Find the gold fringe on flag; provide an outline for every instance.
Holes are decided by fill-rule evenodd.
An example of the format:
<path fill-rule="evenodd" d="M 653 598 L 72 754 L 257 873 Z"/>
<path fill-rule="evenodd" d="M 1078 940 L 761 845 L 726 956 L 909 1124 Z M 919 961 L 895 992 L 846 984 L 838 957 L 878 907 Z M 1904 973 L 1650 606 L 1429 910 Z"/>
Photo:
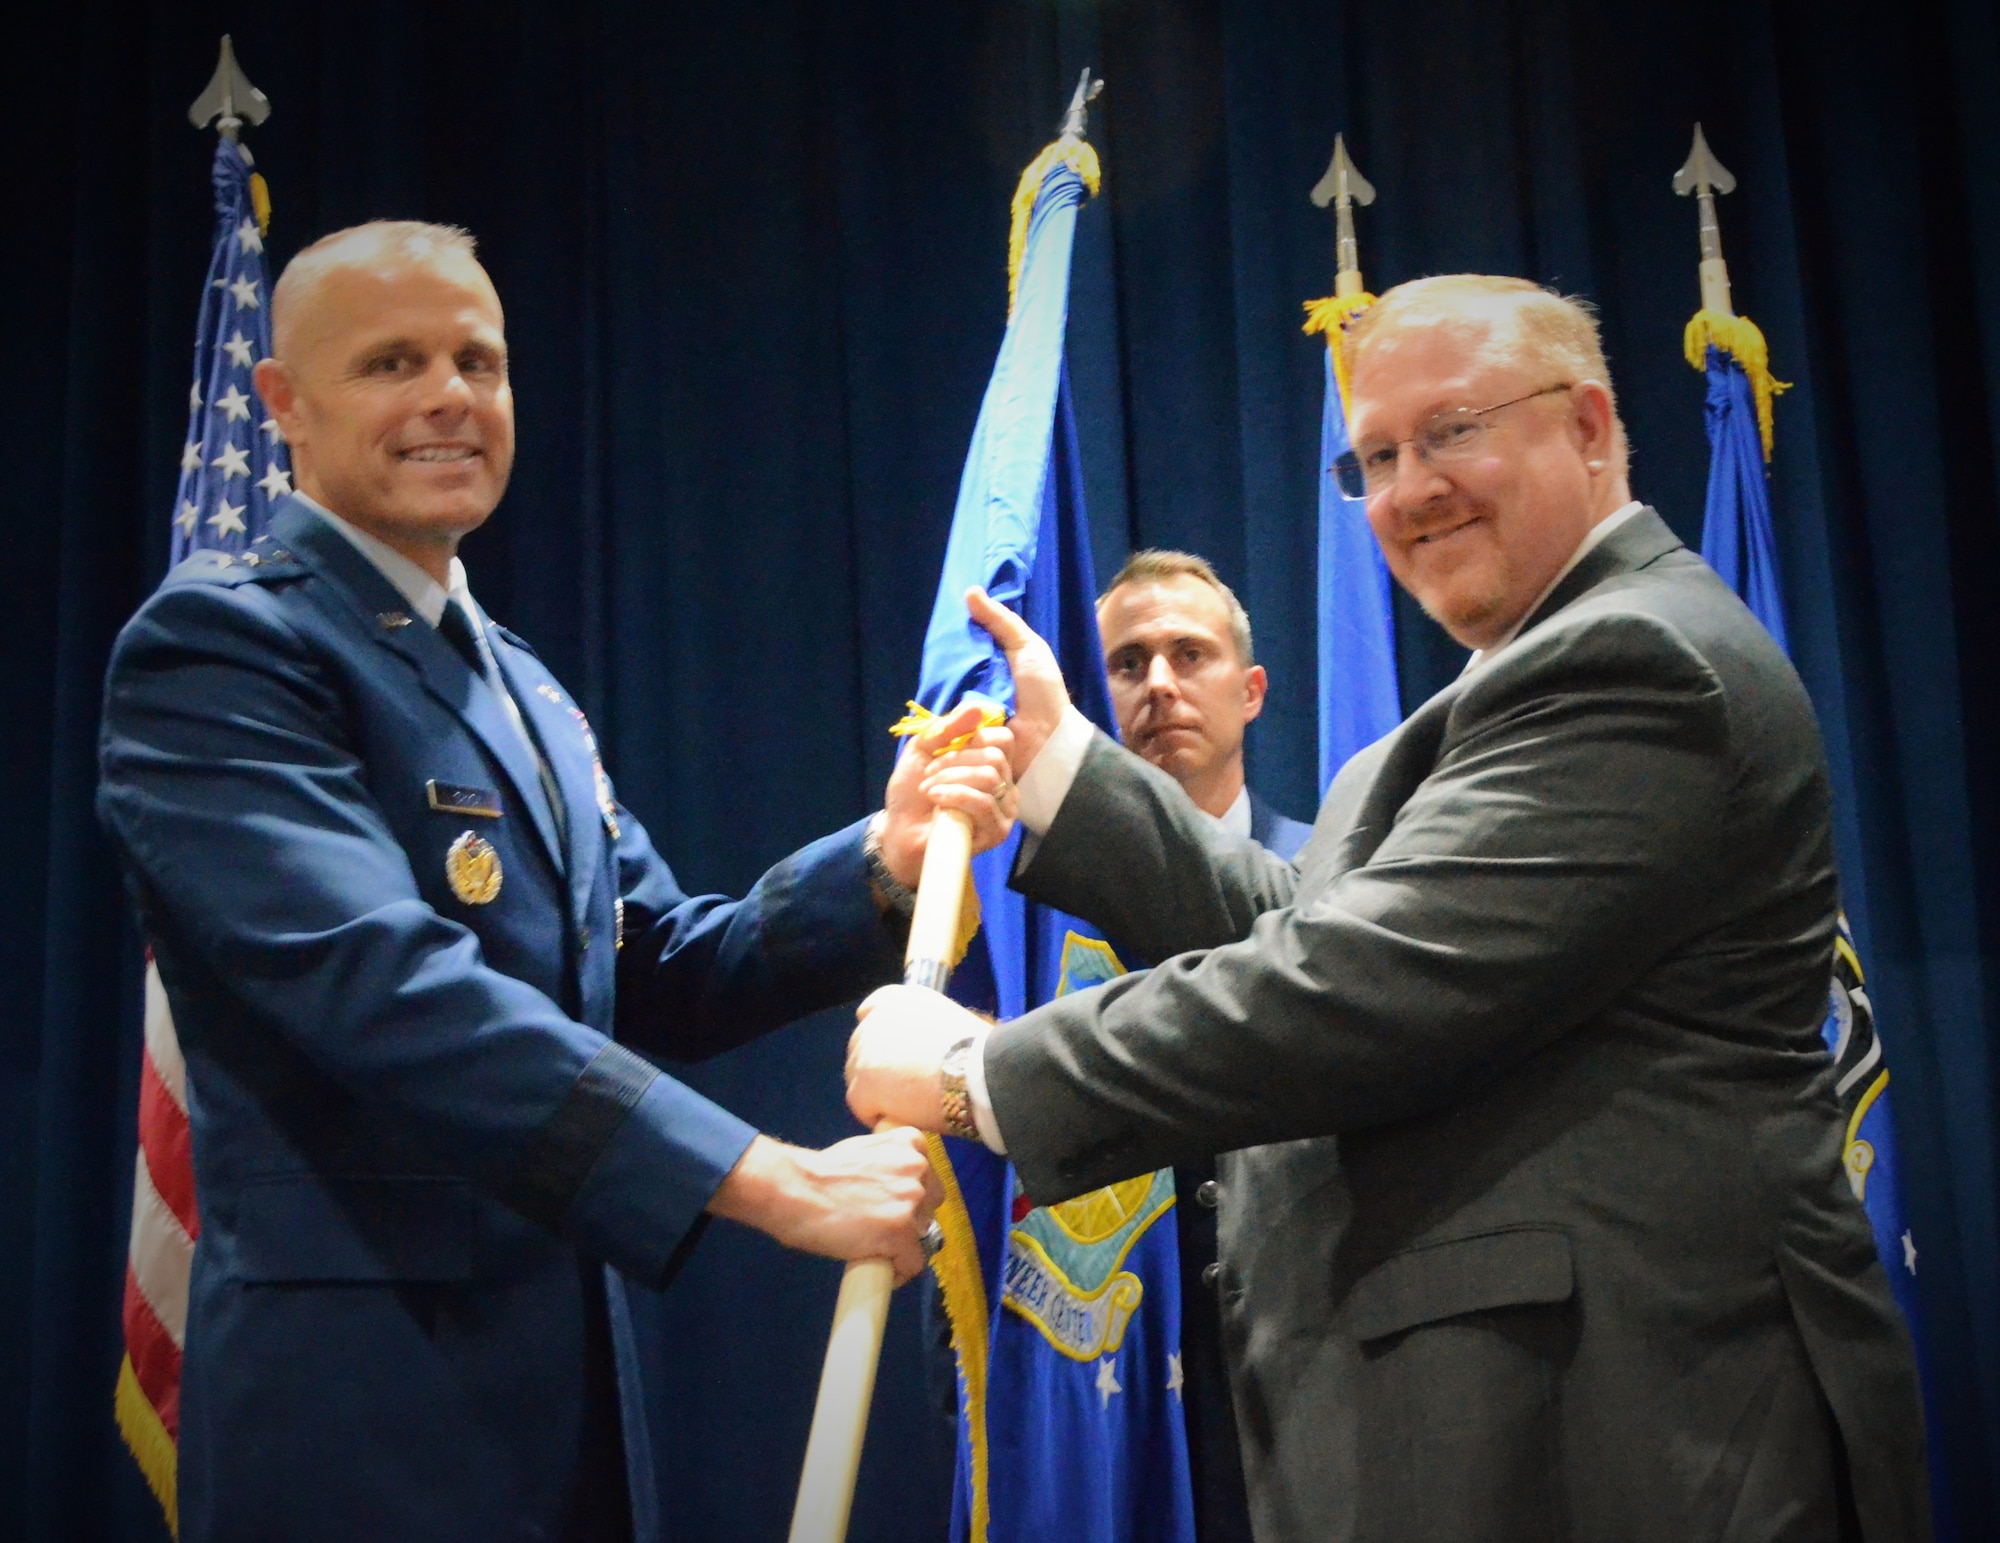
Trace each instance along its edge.
<path fill-rule="evenodd" d="M 260 236 L 268 236 L 271 219 L 272 208 L 268 185 L 262 174 L 253 172 L 249 179 L 249 189 Z"/>
<path fill-rule="evenodd" d="M 171 1534 L 178 1539 L 177 1476 L 177 1446 L 139 1383 L 129 1355 L 121 1361 L 114 1399 L 114 1412 L 118 1428 L 161 1507 Z"/>
<path fill-rule="evenodd" d="M 990 1314 L 971 1219 L 941 1137 L 929 1134 L 925 1139 L 931 1163 L 944 1188 L 944 1199 L 936 1214 L 945 1244 L 931 1262 L 946 1310 L 962 1382 L 962 1410 L 971 1462 L 969 1543 L 987 1543 L 990 1514 L 988 1487 L 989 1457 L 986 1404 Z"/>
<path fill-rule="evenodd" d="M 1690 319 L 1684 334 L 1684 354 L 1691 367 L 1705 371 L 1707 349 L 1711 345 L 1730 355 L 1744 371 L 1754 393 L 1764 459 L 1769 462 L 1773 447 L 1773 398 L 1791 386 L 1774 378 L 1769 367 L 1767 342 L 1759 328 L 1747 317 L 1729 315 L 1703 308 Z"/>
<path fill-rule="evenodd" d="M 1343 415 L 1349 410 L 1351 399 L 1349 372 L 1344 346 L 1346 329 L 1377 297 L 1363 292 L 1352 295 L 1331 297 L 1305 302 L 1307 317 L 1302 330 L 1309 335 L 1319 333 L 1325 336 L 1332 355 L 1335 374 Z"/>
<path fill-rule="evenodd" d="M 968 874 L 960 914 L 959 931 L 946 964 L 953 968 L 962 962 L 981 924 L 982 913 L 976 888 Z M 906 714 L 888 729 L 892 735 L 901 738 L 922 736 L 938 716 L 915 701 L 906 701 Z M 934 757 L 963 748 L 973 736 L 967 734 L 944 744 L 928 747 Z M 1006 722 L 1005 714 L 998 706 L 988 703 L 983 719 L 983 727 L 998 727 Z"/>
<path fill-rule="evenodd" d="M 1066 165 L 1077 173 L 1092 196 L 1097 196 L 1101 183 L 1100 162 L 1094 149 L 1086 140 L 1064 137 L 1045 147 L 1022 173 L 1012 200 L 1008 263 L 1009 295 L 1008 315 L 1011 321 L 1015 306 L 1021 269 L 1024 259 L 1029 221 L 1043 181 L 1049 171 L 1058 164 Z"/>

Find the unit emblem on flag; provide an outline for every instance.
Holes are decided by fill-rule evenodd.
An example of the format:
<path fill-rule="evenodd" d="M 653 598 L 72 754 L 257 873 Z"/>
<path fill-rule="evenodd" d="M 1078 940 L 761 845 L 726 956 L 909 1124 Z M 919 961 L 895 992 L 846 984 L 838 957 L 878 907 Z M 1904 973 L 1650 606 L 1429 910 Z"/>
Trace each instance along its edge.
<path fill-rule="evenodd" d="M 1144 1294 L 1141 1279 L 1122 1268 L 1128 1254 L 1150 1226 L 1173 1205 L 1175 1196 L 1170 1168 L 1090 1193 L 1056 1207 L 1026 1209 L 1010 1232 L 1003 1288 L 1003 1304 L 1036 1327 L 1056 1350 L 1085 1363 L 1116 1352 Z M 1026 1203 L 1016 1184 L 1017 1211 Z"/>
<path fill-rule="evenodd" d="M 1119 1350 L 1127 1325 L 1143 1298 L 1143 1282 L 1121 1266 L 1144 1233 L 1175 1201 L 1171 1169 L 1162 1169 L 1047 1208 L 1031 1208 L 1016 1178 L 1002 1303 L 1035 1326 L 1058 1352 L 1085 1363 Z M 1056 996 L 1100 985 L 1127 972 L 1108 943 L 1071 931 L 1065 935 Z"/>
<path fill-rule="evenodd" d="M 503 874 L 499 856 L 492 844 L 467 830 L 448 847 L 445 860 L 446 877 L 454 895 L 466 905 L 484 905 L 496 898 L 501 889 Z"/>

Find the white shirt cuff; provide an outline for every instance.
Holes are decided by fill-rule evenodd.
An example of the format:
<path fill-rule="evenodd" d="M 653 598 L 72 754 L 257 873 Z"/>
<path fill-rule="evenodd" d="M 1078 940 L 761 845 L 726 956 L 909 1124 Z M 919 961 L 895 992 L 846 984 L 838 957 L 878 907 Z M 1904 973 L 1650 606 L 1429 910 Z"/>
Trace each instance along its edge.
<path fill-rule="evenodd" d="M 982 1032 L 970 1049 L 965 1068 L 966 1089 L 975 1127 L 982 1142 L 996 1154 L 1005 1156 L 1006 1148 L 990 1103 L 983 1062 L 989 1032 Z"/>
<path fill-rule="evenodd" d="M 1074 781 L 1095 732 L 1089 720 L 1072 704 L 1066 708 L 1058 726 L 1017 784 L 1020 823 L 1037 837 L 1047 831 Z"/>

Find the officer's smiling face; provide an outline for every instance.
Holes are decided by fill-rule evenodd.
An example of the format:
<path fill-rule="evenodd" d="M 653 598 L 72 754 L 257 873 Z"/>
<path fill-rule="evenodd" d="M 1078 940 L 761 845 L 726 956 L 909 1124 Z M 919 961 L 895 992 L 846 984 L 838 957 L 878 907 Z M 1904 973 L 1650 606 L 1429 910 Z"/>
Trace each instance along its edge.
<path fill-rule="evenodd" d="M 299 489 L 337 514 L 389 543 L 441 577 L 459 538 L 481 524 L 500 501 L 510 474 L 515 438 L 501 306 L 484 269 L 469 254 L 446 250 L 414 256 L 396 251 L 367 254 L 320 274 L 293 314 L 281 316 L 278 360 L 260 369 L 259 385 L 292 450 Z"/>

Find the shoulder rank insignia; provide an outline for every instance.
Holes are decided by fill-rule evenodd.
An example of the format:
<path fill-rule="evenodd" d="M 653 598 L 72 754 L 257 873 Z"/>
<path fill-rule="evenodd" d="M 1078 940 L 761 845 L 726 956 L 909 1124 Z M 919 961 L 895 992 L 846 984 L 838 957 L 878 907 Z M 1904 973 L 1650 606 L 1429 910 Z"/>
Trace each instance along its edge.
<path fill-rule="evenodd" d="M 447 850 L 445 861 L 446 876 L 454 896 L 467 905 L 485 905 L 495 899 L 500 891 L 503 877 L 502 866 L 497 852 L 490 842 L 467 830 L 456 839 Z"/>
<path fill-rule="evenodd" d="M 612 842 L 619 841 L 621 833 L 610 783 L 600 757 L 598 743 L 582 709 L 571 706 L 569 710 L 576 720 L 591 759 L 595 795 L 603 825 Z M 547 687 L 542 687 L 551 700 L 559 700 L 559 695 Z"/>

